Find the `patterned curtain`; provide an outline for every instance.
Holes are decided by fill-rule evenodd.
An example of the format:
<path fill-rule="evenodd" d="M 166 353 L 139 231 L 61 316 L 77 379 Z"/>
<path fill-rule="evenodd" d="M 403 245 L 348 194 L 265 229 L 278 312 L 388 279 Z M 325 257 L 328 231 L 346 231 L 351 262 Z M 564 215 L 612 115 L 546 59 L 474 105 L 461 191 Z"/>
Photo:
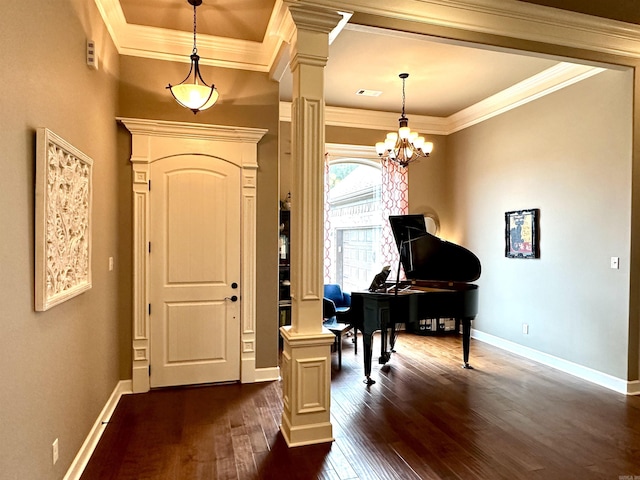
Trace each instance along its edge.
<path fill-rule="evenodd" d="M 330 212 L 329 197 L 330 184 L 329 171 L 329 154 L 325 153 L 324 172 L 324 283 L 331 283 L 331 250 L 332 246 Z"/>
<path fill-rule="evenodd" d="M 399 259 L 399 255 L 398 251 L 388 218 L 391 215 L 406 215 L 408 212 L 408 175 L 407 168 L 403 167 L 392 161 L 381 160 L 382 176 L 381 197 L 383 221 L 381 253 L 384 265 L 391 265 L 391 272 L 389 280 L 395 280 L 397 273 Z M 405 275 L 401 272 L 401 278 Z"/>

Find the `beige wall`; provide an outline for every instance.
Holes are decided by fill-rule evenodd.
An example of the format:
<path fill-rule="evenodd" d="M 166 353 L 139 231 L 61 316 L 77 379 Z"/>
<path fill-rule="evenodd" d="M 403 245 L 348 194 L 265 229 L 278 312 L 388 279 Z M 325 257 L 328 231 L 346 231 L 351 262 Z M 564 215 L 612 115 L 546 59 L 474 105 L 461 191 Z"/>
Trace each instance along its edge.
<path fill-rule="evenodd" d="M 450 223 L 451 213 L 450 209 L 453 191 L 449 177 L 446 137 L 434 135 L 427 135 L 429 141 L 434 142 L 434 149 L 429 158 L 420 159 L 410 164 L 408 168 L 409 190 L 409 214 L 428 214 L 436 217 L 440 223 L 440 229 L 437 235 L 447 238 L 450 230 Z M 450 240 L 455 242 L 454 238 Z"/>
<path fill-rule="evenodd" d="M 166 87 L 168 83 L 180 83 L 188 71 L 189 65 L 127 56 L 121 56 L 121 74 L 119 116 L 126 117 L 263 128 L 269 131 L 258 144 L 257 208 L 257 288 L 256 323 L 257 332 L 256 363 L 258 368 L 275 367 L 278 363 L 278 313 L 277 306 L 278 284 L 278 140 L 278 115 L 279 97 L 278 84 L 268 78 L 269 74 L 208 67 L 202 67 L 202 75 L 207 82 L 214 83 L 219 90 L 220 98 L 214 107 L 195 115 L 189 110 L 179 107 Z M 118 162 L 128 161 L 130 154 L 130 137 L 120 137 L 126 144 L 119 149 L 127 153 Z M 129 349 L 122 354 L 130 365 L 130 337 L 129 333 Z"/>
<path fill-rule="evenodd" d="M 60 2 L 6 3 L 0 23 L 0 61 L 4 89 L 0 127 L 3 149 L 0 170 L 1 225 L 0 272 L 0 379 L 0 478 L 61 479 L 119 379 L 130 379 L 131 321 L 131 198 L 128 132 L 115 124 L 115 116 L 125 116 L 266 128 L 270 131 L 259 144 L 258 207 L 258 367 L 270 367 L 277 363 L 277 338 L 278 88 L 265 74 L 203 68 L 203 75 L 217 84 L 222 98 L 213 110 L 196 115 L 177 107 L 164 87 L 183 78 L 189 66 L 118 56 L 92 1 L 68 0 Z M 638 303 L 634 298 L 638 276 L 629 266 L 630 238 L 637 238 L 639 197 L 631 184 L 631 135 L 631 73 L 608 72 L 452 136 L 437 140 L 433 157 L 410 167 L 410 209 L 433 208 L 439 213 L 446 236 L 476 252 L 483 263 L 480 313 L 475 328 L 623 378 L 638 379 Z M 34 220 L 35 128 L 47 126 L 94 159 L 93 289 L 45 312 L 34 312 Z M 508 262 L 503 255 L 503 214 L 507 209 L 541 207 L 541 260 Z M 326 142 L 370 145 L 384 132 L 327 128 Z M 96 40 L 101 68 L 96 72 L 85 65 L 85 39 Z M 50 445 L 56 437 L 60 443 L 60 460 L 52 466 Z M 621 270 L 609 270 L 609 256 L 621 257 Z M 531 324 L 531 335 L 521 339 L 521 322 Z M 516 47 L 510 40 L 491 38 L 491 42 Z M 547 53 L 576 53 L 546 46 Z M 115 270 L 109 273 L 106 259 L 115 258 Z M 489 40 L 485 36 L 468 34 L 469 40 Z M 283 161 L 283 188 L 289 166 Z M 416 193 L 415 185 L 429 187 Z"/>
<path fill-rule="evenodd" d="M 409 213 L 435 213 L 440 221 L 440 237 L 471 249 L 482 261 L 480 313 L 473 327 L 483 332 L 622 379 L 635 379 L 632 359 L 637 356 L 630 315 L 631 195 L 633 74 L 631 70 L 611 70 L 495 118 L 447 137 L 429 136 L 435 145 L 432 156 L 409 165 Z M 512 260 L 504 258 L 504 212 L 526 208 L 541 208 L 541 258 L 537 260 Z M 328 127 L 326 131 L 327 142 L 372 145 L 385 133 L 374 130 Z M 290 183 L 288 133 L 289 123 L 283 123 L 281 186 L 285 187 Z M 620 256 L 620 270 L 609 269 L 611 256 Z M 522 335 L 522 323 L 529 324 L 529 335 Z"/>
<path fill-rule="evenodd" d="M 627 379 L 629 303 L 632 146 L 632 99 L 633 75 L 630 71 L 608 71 L 449 137 L 447 162 L 451 165 L 453 196 L 453 236 L 479 256 L 482 263 L 479 314 L 473 326 L 478 330 L 622 379 Z M 540 260 L 508 260 L 504 255 L 504 212 L 528 208 L 540 208 Z M 620 270 L 610 269 L 611 256 L 620 256 Z M 529 335 L 522 335 L 522 323 L 529 323 Z"/>
<path fill-rule="evenodd" d="M 291 162 L 291 122 L 280 122 L 279 151 L 280 164 L 279 171 L 279 200 L 286 200 L 287 193 L 291 191 L 293 179 L 293 166 Z"/>
<path fill-rule="evenodd" d="M 434 151 L 430 158 L 421 160 L 412 164 L 409 170 L 409 180 L 410 186 L 409 197 L 410 213 L 424 213 L 428 210 L 433 211 L 446 218 L 447 198 L 448 190 L 445 186 L 447 181 L 446 156 L 446 137 L 434 135 L 428 135 L 430 141 L 434 142 Z M 376 130 L 357 128 L 336 127 L 328 125 L 325 129 L 325 143 L 366 146 L 373 146 L 384 138 L 388 130 Z M 280 138 L 280 198 L 284 199 L 291 188 L 292 177 L 291 150 L 291 123 L 281 121 L 280 128 L 281 133 Z"/>
<path fill-rule="evenodd" d="M 628 304 L 623 307 L 629 309 L 624 336 L 629 340 L 624 348 L 628 350 L 627 369 L 628 374 L 622 377 L 637 381 L 640 377 L 640 297 L 637 293 L 640 289 L 640 76 L 635 75 L 632 95 L 628 98 L 629 108 L 633 108 L 631 125 L 632 151 L 632 167 L 630 189 L 624 193 L 630 195 L 630 213 L 627 219 L 630 239 L 629 270 L 629 281 L 625 288 L 634 293 L 628 297 Z M 511 48 L 525 52 L 533 52 L 556 56 L 560 59 L 582 59 L 591 62 L 602 62 L 613 65 L 626 65 L 637 70 L 640 64 L 636 58 L 619 56 L 598 51 L 572 48 L 551 43 L 533 42 L 525 40 L 432 24 L 406 21 L 396 18 L 387 18 L 356 12 L 351 18 L 350 23 L 358 24 L 424 34 L 464 41 L 502 48 Z M 456 219 L 457 229 L 451 233 L 452 237 L 465 242 L 464 230 L 459 227 L 465 224 L 461 219 Z M 478 136 L 475 151 L 480 152 L 478 145 L 482 146 L 483 152 L 487 151 L 485 138 Z M 595 356 L 601 357 L 608 354 L 608 351 L 602 351 Z M 535 146 L 536 150 L 544 146 L 544 143 Z M 587 37 L 593 39 L 592 35 L 587 33 Z M 491 29 L 488 22 L 485 26 Z M 514 154 L 522 153 L 514 150 Z M 549 42 L 554 42 L 550 36 Z M 628 123 L 624 128 L 630 128 Z M 525 123 L 522 128 L 528 128 Z M 494 138 L 493 143 L 498 141 Z"/>
<path fill-rule="evenodd" d="M 0 479 L 61 479 L 120 378 L 119 361 L 120 319 L 131 315 L 122 302 L 121 284 L 127 284 L 130 273 L 127 260 L 123 262 L 120 234 L 128 235 L 129 226 L 121 223 L 119 202 L 121 181 L 127 174 L 116 154 L 116 124 L 118 56 L 93 2 L 71 0 L 50 2 L 4 2 L 0 30 L 0 64 L 3 92 L 0 120 L 0 135 L 3 152 L 0 161 L 0 186 L 2 238 L 0 242 L 0 380 Z M 35 132 L 38 127 L 47 127 L 93 158 L 93 289 L 45 312 L 34 312 L 34 218 Z M 87 37 L 96 40 L 101 70 L 91 70 L 85 64 L 85 44 Z M 57 437 L 59 441 L 59 461 L 52 466 L 52 443 Z M 115 271 L 108 272 L 108 259 L 112 255 L 115 260 Z"/>

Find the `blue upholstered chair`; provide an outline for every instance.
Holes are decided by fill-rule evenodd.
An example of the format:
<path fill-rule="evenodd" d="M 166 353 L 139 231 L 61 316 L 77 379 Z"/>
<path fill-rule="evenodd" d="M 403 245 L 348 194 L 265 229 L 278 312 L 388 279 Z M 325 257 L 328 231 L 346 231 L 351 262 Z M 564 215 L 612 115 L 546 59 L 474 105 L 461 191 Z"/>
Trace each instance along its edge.
<path fill-rule="evenodd" d="M 324 298 L 332 302 L 335 308 L 336 318 L 339 323 L 350 323 L 348 320 L 349 316 L 349 312 L 351 305 L 351 294 L 344 292 L 339 284 L 324 284 Z"/>
<path fill-rule="evenodd" d="M 344 324 L 352 326 L 350 309 L 351 305 L 351 294 L 344 292 L 339 284 L 324 284 L 324 291 L 323 307 L 325 320 L 325 326 L 331 330 L 331 325 L 340 324 Z M 354 336 L 353 341 L 355 345 L 355 353 L 357 353 L 357 331 L 354 325 Z M 334 318 L 329 318 L 327 314 L 334 312 Z M 341 334 L 337 341 L 341 342 Z M 340 349 L 338 354 L 341 354 Z M 345 332 L 347 329 L 343 329 Z"/>
<path fill-rule="evenodd" d="M 335 305 L 332 301 L 327 298 L 323 298 L 323 321 L 328 322 L 326 321 L 331 321 L 331 322 L 335 321 L 336 309 Z"/>

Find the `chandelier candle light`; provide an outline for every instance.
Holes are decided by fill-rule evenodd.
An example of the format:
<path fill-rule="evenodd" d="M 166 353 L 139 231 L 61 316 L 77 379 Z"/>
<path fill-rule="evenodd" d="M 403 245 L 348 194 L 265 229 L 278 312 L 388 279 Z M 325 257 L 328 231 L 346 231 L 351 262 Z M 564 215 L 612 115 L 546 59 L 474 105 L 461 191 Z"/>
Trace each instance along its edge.
<path fill-rule="evenodd" d="M 190 57 L 191 61 L 191 66 L 188 75 L 180 84 L 173 86 L 170 83 L 166 88 L 170 89 L 171 93 L 180 105 L 193 111 L 194 114 L 209 108 L 215 104 L 219 95 L 214 85 L 209 86 L 204 80 L 201 75 L 199 67 L 199 61 L 200 57 L 197 53 L 196 38 L 196 7 L 202 4 L 202 0 L 187 0 L 189 4 L 193 6 L 194 15 L 193 26 L 193 49 Z M 186 83 L 189 79 L 193 72 L 193 83 Z"/>
<path fill-rule="evenodd" d="M 422 157 L 428 157 L 433 149 L 433 142 L 425 142 L 425 138 L 416 132 L 412 132 L 408 126 L 408 119 L 405 115 L 405 82 L 409 75 L 408 73 L 402 73 L 398 75 L 402 80 L 403 84 L 402 91 L 402 113 L 399 119 L 399 127 L 398 132 L 391 132 L 387 134 L 385 141 L 376 143 L 376 151 L 383 160 L 393 161 L 406 168 L 410 162 Z"/>

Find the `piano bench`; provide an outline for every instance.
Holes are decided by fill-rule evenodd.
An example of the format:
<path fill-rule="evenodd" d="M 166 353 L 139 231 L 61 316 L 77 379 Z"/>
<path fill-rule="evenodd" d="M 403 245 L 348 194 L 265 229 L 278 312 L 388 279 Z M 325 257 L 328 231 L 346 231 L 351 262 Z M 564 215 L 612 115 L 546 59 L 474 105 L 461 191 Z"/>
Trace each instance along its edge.
<path fill-rule="evenodd" d="M 340 323 L 333 323 L 327 322 L 323 325 L 336 336 L 335 340 L 337 349 L 338 357 L 338 368 L 341 369 L 342 347 L 342 336 L 353 328 L 352 325 Z"/>

